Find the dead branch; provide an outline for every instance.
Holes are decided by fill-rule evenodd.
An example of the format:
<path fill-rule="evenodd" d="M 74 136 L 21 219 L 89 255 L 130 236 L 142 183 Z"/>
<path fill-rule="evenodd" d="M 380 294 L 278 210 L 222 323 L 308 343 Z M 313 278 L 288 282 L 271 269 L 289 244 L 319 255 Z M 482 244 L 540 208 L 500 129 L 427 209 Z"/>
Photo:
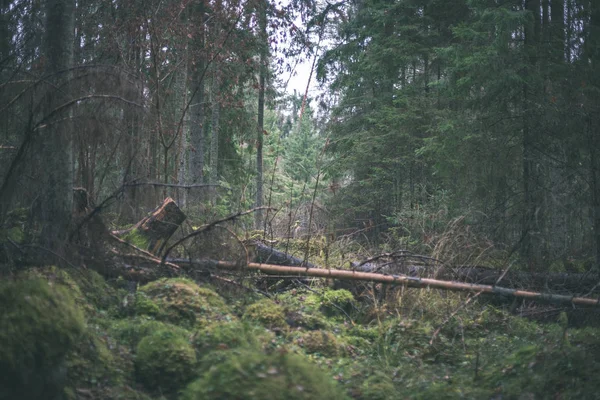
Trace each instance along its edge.
<path fill-rule="evenodd" d="M 484 285 L 415 277 L 410 277 L 402 275 L 386 275 L 373 273 L 344 270 L 296 267 L 254 263 L 249 263 L 246 268 L 269 274 L 274 274 L 305 276 L 311 276 L 331 279 L 350 280 L 384 283 L 395 285 L 402 285 L 415 288 L 434 288 L 453 291 L 479 292 L 511 298 L 523 298 L 543 302 L 578 305 L 596 306 L 600 305 L 600 299 L 595 299 L 513 289 L 489 285 Z M 207 266 L 226 269 L 239 269 L 239 264 L 230 262 L 207 260 Z M 197 266 L 203 266 L 204 260 L 194 260 L 193 264 Z"/>

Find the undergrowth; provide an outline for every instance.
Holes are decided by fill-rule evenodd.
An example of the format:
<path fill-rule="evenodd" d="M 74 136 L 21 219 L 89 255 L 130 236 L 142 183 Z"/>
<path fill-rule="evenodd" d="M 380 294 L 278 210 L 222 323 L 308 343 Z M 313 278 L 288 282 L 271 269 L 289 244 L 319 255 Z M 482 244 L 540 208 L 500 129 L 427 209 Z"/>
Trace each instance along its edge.
<path fill-rule="evenodd" d="M 518 317 L 484 297 L 429 289 L 387 288 L 384 295 L 381 287 L 366 284 L 359 290 L 333 288 L 324 283 L 300 284 L 267 298 L 249 290 L 228 291 L 226 298 L 212 287 L 184 278 L 162 279 L 140 287 L 135 294 L 121 288 L 120 280 L 110 284 L 97 274 L 66 269 L 44 268 L 20 273 L 15 281 L 5 281 L 0 288 L 0 336 L 4 338 L 0 347 L 2 367 L 11 375 L 10 392 L 0 392 L 2 400 L 16 393 L 31 393 L 28 398 L 40 398 L 40 390 L 54 391 L 56 399 L 102 398 L 107 399 L 210 399 L 222 398 L 299 399 L 343 398 L 366 399 L 515 399 L 528 398 L 595 399 L 600 389 L 596 376 L 600 370 L 600 330 L 594 327 L 574 328 L 564 312 L 553 321 L 541 323 Z"/>

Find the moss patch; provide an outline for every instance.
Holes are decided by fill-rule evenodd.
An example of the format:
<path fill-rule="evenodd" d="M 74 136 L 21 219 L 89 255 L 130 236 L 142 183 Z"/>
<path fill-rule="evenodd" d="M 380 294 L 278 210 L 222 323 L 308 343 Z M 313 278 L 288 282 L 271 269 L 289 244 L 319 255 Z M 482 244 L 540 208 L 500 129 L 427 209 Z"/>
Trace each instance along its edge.
<path fill-rule="evenodd" d="M 130 243 L 139 248 L 147 250 L 150 242 L 148 238 L 142 234 L 135 228 L 122 236 L 122 239 Z"/>
<path fill-rule="evenodd" d="M 284 329 L 288 326 L 285 319 L 285 312 L 282 306 L 269 299 L 263 299 L 248 306 L 245 311 L 243 318 L 245 320 L 261 324 L 269 329 Z"/>
<path fill-rule="evenodd" d="M 213 291 L 199 286 L 191 280 L 179 278 L 161 279 L 141 287 L 136 299 L 141 302 L 141 306 L 135 308 L 139 313 L 151 315 L 160 320 L 165 321 L 188 328 L 203 326 L 211 321 L 228 320 L 234 319 L 229 308 L 221 297 Z"/>
<path fill-rule="evenodd" d="M 356 303 L 352 293 L 344 289 L 335 290 L 327 289 L 319 294 L 315 293 L 311 294 L 306 297 L 306 304 L 310 307 L 319 307 L 325 314 L 330 316 L 343 314 L 342 311 L 349 312 Z"/>
<path fill-rule="evenodd" d="M 120 298 L 125 295 L 125 291 L 120 291 L 106 283 L 103 277 L 93 270 L 81 269 L 69 269 L 59 268 L 55 266 L 50 266 L 28 269 L 23 275 L 24 279 L 41 278 L 53 285 L 60 285 L 67 289 L 74 299 L 85 311 L 88 316 L 96 314 L 98 310 L 118 309 L 120 306 Z"/>
<path fill-rule="evenodd" d="M 252 349 L 244 349 L 239 351 L 232 350 L 228 352 L 223 361 L 206 372 L 203 377 L 190 384 L 182 397 L 183 400 L 215 399 L 281 400 L 312 399 L 346 399 L 347 397 L 333 379 L 329 378 L 325 372 L 302 356 L 286 353 L 266 354 Z"/>
<path fill-rule="evenodd" d="M 169 330 L 182 337 L 191 337 L 191 332 L 183 328 L 177 326 L 143 317 L 134 317 L 136 318 L 125 319 L 114 321 L 111 326 L 109 333 L 118 343 L 126 345 L 132 348 L 136 347 L 142 339 L 157 331 Z"/>
<path fill-rule="evenodd" d="M 143 338 L 137 346 L 135 364 L 137 380 L 147 388 L 153 390 L 159 390 L 167 393 L 175 391 L 194 377 L 197 362 L 195 351 L 187 339 L 179 335 L 172 330 L 160 330 Z"/>
<path fill-rule="evenodd" d="M 66 290 L 60 287 L 52 287 L 46 282 L 40 279 L 26 281 L 8 282 L 0 284 L 0 368 L 0 398 L 39 398 L 42 392 L 48 398 L 52 398 L 55 393 L 61 392 L 66 376 L 65 356 L 75 345 L 84 329 L 83 314 Z"/>
<path fill-rule="evenodd" d="M 344 347 L 338 340 L 335 335 L 327 331 L 319 330 L 317 331 L 310 331 L 303 334 L 296 340 L 296 343 L 305 350 L 309 354 L 317 353 L 327 357 L 335 357 L 344 353 Z"/>

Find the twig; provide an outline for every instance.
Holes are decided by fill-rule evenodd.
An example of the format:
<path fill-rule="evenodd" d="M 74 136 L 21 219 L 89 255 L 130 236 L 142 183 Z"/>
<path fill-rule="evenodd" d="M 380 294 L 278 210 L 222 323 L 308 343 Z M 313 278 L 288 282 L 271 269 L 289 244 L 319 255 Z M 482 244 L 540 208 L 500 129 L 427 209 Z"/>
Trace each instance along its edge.
<path fill-rule="evenodd" d="M 148 186 L 173 187 L 178 188 L 191 189 L 189 188 L 212 187 L 222 187 L 218 184 L 192 184 L 190 185 L 172 184 L 156 182 L 133 182 L 131 183 L 127 183 L 123 185 L 127 187 Z"/>

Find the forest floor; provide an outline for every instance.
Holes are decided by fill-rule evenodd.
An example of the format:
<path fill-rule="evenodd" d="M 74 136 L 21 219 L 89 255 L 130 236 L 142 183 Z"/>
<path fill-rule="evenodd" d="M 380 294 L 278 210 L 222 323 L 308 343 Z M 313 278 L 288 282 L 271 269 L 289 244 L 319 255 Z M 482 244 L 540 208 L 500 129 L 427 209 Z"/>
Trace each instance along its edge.
<path fill-rule="evenodd" d="M 360 290 L 337 289 L 322 281 L 281 281 L 277 290 L 257 289 L 256 278 L 242 277 L 208 283 L 180 277 L 156 280 L 141 286 L 118 277 L 108 280 L 90 269 L 39 267 L 20 272 L 0 283 L 0 370 L 7 371 L 0 379 L 0 399 L 398 399 L 597 399 L 600 392 L 600 328 L 592 326 L 574 327 L 566 313 L 560 311 L 540 322 L 509 314 L 508 307 L 481 296 L 424 289 L 395 288 L 383 294 L 378 286 L 363 285 Z"/>

